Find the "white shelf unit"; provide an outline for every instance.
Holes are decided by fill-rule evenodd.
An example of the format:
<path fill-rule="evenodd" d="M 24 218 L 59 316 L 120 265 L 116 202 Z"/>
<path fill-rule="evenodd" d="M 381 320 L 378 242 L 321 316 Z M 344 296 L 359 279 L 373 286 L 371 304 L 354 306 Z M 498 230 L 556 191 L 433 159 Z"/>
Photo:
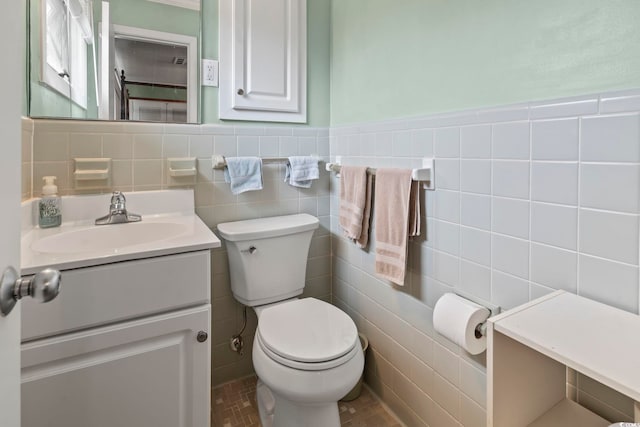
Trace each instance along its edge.
<path fill-rule="evenodd" d="M 563 291 L 557 291 L 494 317 L 488 320 L 487 381 L 488 385 L 487 427 L 553 427 L 557 426 L 606 427 L 611 423 L 567 398 L 566 372 L 569 367 L 635 400 L 635 421 L 640 423 L 640 316 Z"/>

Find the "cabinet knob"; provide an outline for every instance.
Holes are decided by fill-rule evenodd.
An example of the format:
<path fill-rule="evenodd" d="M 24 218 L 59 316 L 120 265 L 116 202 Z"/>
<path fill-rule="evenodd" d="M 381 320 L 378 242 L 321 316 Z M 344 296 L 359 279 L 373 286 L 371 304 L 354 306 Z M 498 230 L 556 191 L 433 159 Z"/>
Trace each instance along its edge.
<path fill-rule="evenodd" d="M 244 90 L 241 88 L 237 90 L 237 94 L 241 96 L 245 94 Z"/>
<path fill-rule="evenodd" d="M 203 331 L 199 331 L 197 335 L 197 341 L 201 343 L 205 342 L 208 338 L 208 336 L 207 332 Z"/>

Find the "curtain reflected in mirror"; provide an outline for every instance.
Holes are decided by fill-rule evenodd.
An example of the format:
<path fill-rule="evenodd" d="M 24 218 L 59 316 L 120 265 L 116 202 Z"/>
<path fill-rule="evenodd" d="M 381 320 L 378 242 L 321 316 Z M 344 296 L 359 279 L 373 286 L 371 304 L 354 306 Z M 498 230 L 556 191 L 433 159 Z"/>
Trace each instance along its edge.
<path fill-rule="evenodd" d="M 71 0 L 28 0 L 29 27 L 28 114 L 33 117 L 117 120 L 132 120 L 181 123 L 198 123 L 198 45 L 200 38 L 200 0 Z"/>

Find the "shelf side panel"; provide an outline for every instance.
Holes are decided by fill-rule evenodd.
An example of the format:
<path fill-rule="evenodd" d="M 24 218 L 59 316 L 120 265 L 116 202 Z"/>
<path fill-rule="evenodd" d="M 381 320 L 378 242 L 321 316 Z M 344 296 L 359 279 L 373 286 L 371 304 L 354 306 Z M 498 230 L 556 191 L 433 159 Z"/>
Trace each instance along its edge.
<path fill-rule="evenodd" d="M 488 348 L 492 349 L 488 354 L 488 394 L 490 398 L 488 410 L 488 427 L 525 427 L 565 398 L 566 390 L 566 370 L 565 366 L 518 342 L 490 328 L 489 337 L 490 342 Z"/>

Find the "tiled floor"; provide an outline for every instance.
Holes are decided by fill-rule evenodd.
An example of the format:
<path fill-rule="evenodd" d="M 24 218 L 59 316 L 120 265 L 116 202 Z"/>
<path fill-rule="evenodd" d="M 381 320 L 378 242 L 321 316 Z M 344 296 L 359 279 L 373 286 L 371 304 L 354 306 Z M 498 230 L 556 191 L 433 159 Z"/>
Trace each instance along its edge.
<path fill-rule="evenodd" d="M 252 376 L 221 385 L 213 389 L 212 398 L 212 427 L 259 427 L 260 425 L 255 395 L 256 377 Z M 346 427 L 399 427 L 403 426 L 392 415 L 388 413 L 373 394 L 364 386 L 360 397 L 350 402 L 339 402 L 341 426 Z"/>

